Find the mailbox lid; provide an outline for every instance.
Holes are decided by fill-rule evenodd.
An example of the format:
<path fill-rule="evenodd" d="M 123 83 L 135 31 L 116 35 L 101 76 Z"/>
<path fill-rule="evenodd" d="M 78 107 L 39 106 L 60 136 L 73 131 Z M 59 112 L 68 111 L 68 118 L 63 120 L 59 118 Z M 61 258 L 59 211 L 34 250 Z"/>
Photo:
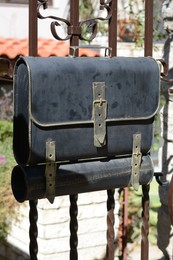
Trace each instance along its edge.
<path fill-rule="evenodd" d="M 160 74 L 157 62 L 153 59 L 148 57 L 134 58 L 117 57 L 111 58 L 91 58 L 51 57 L 47 58 L 29 57 L 19 59 L 16 66 L 15 73 L 15 78 L 20 78 L 20 87 L 23 87 L 23 96 L 28 91 L 28 97 L 29 117 L 38 125 L 47 127 L 52 126 L 58 126 L 75 124 L 85 124 L 93 122 L 93 103 L 94 99 L 93 88 L 93 84 L 99 82 L 104 85 L 105 91 L 105 98 L 107 105 L 106 121 L 109 122 L 115 121 L 140 120 L 151 118 L 157 112 L 159 101 L 159 76 Z M 24 85 L 28 81 L 28 90 L 21 85 Z M 23 110 L 27 104 L 23 104 Z M 20 66 L 24 66 L 21 71 Z"/>

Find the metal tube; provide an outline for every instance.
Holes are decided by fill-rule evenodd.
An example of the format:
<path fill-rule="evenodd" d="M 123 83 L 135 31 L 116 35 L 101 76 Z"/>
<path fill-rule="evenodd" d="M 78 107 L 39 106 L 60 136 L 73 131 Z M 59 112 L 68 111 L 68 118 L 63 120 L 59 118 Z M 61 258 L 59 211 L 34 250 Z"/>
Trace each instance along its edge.
<path fill-rule="evenodd" d="M 117 188 L 126 187 L 129 185 L 131 177 L 131 157 L 122 159 L 118 159 L 107 161 L 100 162 L 100 161 L 62 165 L 56 170 L 55 187 L 55 196 L 66 195 L 72 195 L 78 193 Z M 26 200 L 30 200 L 41 199 L 46 197 L 46 188 L 45 171 L 46 165 L 30 166 L 18 166 L 13 169 L 12 174 L 12 189 L 15 197 L 17 201 L 22 202 Z M 144 156 L 142 159 L 140 174 L 140 184 L 146 184 L 150 182 L 153 176 L 154 171 L 150 157 Z"/>

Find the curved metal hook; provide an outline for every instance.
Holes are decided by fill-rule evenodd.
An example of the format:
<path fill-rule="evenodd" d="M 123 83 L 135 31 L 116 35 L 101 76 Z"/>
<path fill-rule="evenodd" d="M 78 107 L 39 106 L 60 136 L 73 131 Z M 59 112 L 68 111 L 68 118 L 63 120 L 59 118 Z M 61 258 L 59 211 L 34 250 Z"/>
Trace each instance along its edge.
<path fill-rule="evenodd" d="M 79 22 L 79 26 L 82 27 L 84 25 L 86 25 L 86 33 L 87 31 L 90 35 L 89 39 L 88 37 L 87 39 L 86 36 L 81 33 L 82 34 L 78 37 L 82 40 L 92 41 L 96 36 L 97 34 L 97 25 L 99 20 L 101 21 L 105 21 L 110 19 L 112 15 L 112 10 L 111 12 L 110 3 L 113 1 L 111 0 L 106 0 L 108 1 L 102 0 L 100 0 L 100 10 L 102 10 L 106 9 L 107 11 L 107 16 L 105 17 L 97 17 L 92 19 L 84 20 L 86 21 L 81 21 Z"/>
<path fill-rule="evenodd" d="M 168 66 L 166 62 L 162 59 L 159 59 L 156 61 L 160 62 L 161 65 L 163 69 L 163 72 L 160 73 L 160 79 L 165 82 L 169 83 L 173 83 L 173 79 L 167 79 L 168 73 Z"/>
<path fill-rule="evenodd" d="M 37 14 L 38 18 L 43 19 L 52 19 L 56 21 L 52 22 L 51 21 L 50 29 L 51 27 L 51 32 L 55 39 L 56 38 L 58 40 L 65 41 L 71 38 L 71 35 L 68 35 L 64 38 L 60 37 L 56 30 L 57 25 L 58 26 L 62 26 L 61 25 L 61 23 L 63 23 L 68 27 L 71 26 L 71 23 L 67 20 L 63 18 L 58 17 L 50 15 L 51 16 L 43 16 L 40 12 L 41 7 L 43 7 L 43 9 L 46 9 L 47 7 L 47 0 L 40 0 L 38 1 Z M 58 22 L 62 22 L 60 23 Z"/>
<path fill-rule="evenodd" d="M 163 173 L 161 172 L 155 172 L 154 175 L 157 182 L 161 187 L 163 184 L 161 180 L 160 179 L 161 176 L 163 176 Z"/>
<path fill-rule="evenodd" d="M 97 31 L 97 24 L 99 20 L 104 21 L 109 20 L 112 16 L 112 11 L 110 6 L 112 2 L 112 0 L 100 0 L 100 10 L 104 10 L 108 11 L 106 17 L 99 17 L 82 21 L 80 21 L 78 26 L 76 27 L 72 26 L 70 22 L 67 20 L 59 17 L 53 16 L 43 16 L 40 12 L 41 6 L 45 10 L 48 6 L 48 0 L 38 0 L 37 14 L 38 18 L 43 19 L 52 19 L 56 21 L 51 22 L 51 32 L 55 39 L 63 41 L 69 40 L 74 34 L 78 35 L 80 40 L 91 41 L 96 37 Z M 62 25 L 60 24 L 63 23 L 67 26 L 67 36 L 64 38 L 60 37 L 60 36 L 57 32 L 57 27 Z M 86 26 L 86 33 L 88 33 L 90 37 L 86 37 L 82 31 L 82 26 Z"/>
<path fill-rule="evenodd" d="M 60 37 L 58 33 L 57 32 L 56 28 L 57 26 L 61 26 L 61 24 L 56 21 L 55 21 L 51 23 L 51 32 L 55 39 L 62 41 L 64 41 L 69 40 L 72 36 L 73 35 L 68 35 L 64 38 Z M 66 24 L 67 26 L 67 23 Z"/>
<path fill-rule="evenodd" d="M 42 4 L 44 9 L 47 9 L 48 7 L 48 0 L 38 0 L 38 5 L 40 1 L 41 5 Z"/>

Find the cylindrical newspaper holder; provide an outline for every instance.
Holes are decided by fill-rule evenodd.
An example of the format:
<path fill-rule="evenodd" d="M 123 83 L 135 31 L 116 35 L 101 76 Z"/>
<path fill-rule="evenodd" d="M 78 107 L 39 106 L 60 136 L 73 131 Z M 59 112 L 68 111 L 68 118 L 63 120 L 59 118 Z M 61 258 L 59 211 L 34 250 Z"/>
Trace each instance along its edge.
<path fill-rule="evenodd" d="M 68 195 L 93 191 L 126 187 L 130 185 L 132 168 L 131 164 L 132 162 L 132 157 L 123 158 L 115 159 L 107 161 L 102 161 L 84 162 L 72 164 L 60 165 L 56 168 L 55 187 L 55 196 Z M 46 165 L 30 166 L 15 166 L 12 172 L 12 187 L 13 193 L 15 197 L 18 202 L 23 202 L 26 200 L 32 200 L 46 198 L 46 180 L 45 173 Z M 143 185 L 151 182 L 154 173 L 153 166 L 150 156 L 143 156 L 141 161 L 140 170 L 139 184 Z"/>

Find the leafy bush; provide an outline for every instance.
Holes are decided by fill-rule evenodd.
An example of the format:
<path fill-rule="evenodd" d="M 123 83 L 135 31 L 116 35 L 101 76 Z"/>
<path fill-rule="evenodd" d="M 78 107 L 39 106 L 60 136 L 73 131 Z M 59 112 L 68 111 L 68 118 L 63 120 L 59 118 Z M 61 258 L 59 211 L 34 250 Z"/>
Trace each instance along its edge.
<path fill-rule="evenodd" d="M 4 121 L 0 121 L 0 199 L 0 240 L 5 239 L 6 236 L 10 228 L 11 218 L 14 218 L 16 210 L 15 204 L 17 207 L 17 203 L 16 203 L 11 191 L 11 173 L 13 166 L 14 168 L 15 163 L 12 150 L 12 122 L 10 122 L 3 120 Z"/>
<path fill-rule="evenodd" d="M 0 111 L 1 111 L 0 115 L 0 119 L 2 120 L 6 120 L 11 121 L 13 116 L 13 92 L 12 90 L 8 91 L 3 87 L 1 87 L 0 90 Z"/>
<path fill-rule="evenodd" d="M 133 188 L 129 188 L 128 197 L 128 225 L 127 229 L 128 237 L 127 239 L 129 243 L 133 243 L 136 244 L 140 243 L 141 237 L 141 232 L 142 216 L 141 218 L 142 210 L 142 192 L 141 185 L 138 191 L 134 191 Z M 150 243 L 155 244 L 157 243 L 157 227 L 156 229 L 157 223 L 157 216 L 158 208 L 160 207 L 160 203 L 158 193 L 158 186 L 157 182 L 153 180 L 150 186 L 149 196 L 150 196 L 149 217 L 149 229 L 150 227 L 149 234 L 149 239 Z M 121 196 L 121 203 L 123 203 L 122 198 Z"/>
<path fill-rule="evenodd" d="M 13 132 L 13 127 L 11 122 L 4 120 L 0 120 L 0 140 L 1 142 L 5 142 L 6 139 L 12 138 Z"/>

